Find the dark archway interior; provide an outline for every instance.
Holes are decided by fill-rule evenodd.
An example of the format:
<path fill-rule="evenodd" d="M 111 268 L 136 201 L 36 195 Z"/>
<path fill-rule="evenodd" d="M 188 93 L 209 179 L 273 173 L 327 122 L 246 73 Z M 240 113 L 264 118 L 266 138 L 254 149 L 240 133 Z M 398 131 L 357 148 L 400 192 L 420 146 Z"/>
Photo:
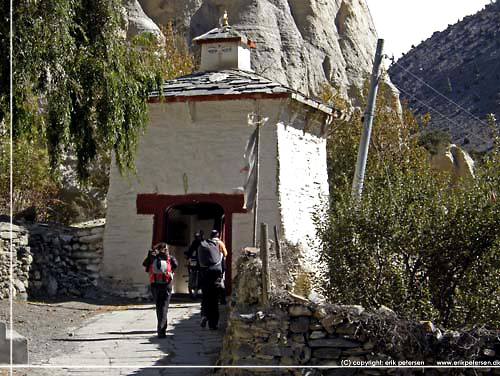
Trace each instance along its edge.
<path fill-rule="evenodd" d="M 202 230 L 206 238 L 212 229 L 217 229 L 222 235 L 224 232 L 224 210 L 220 205 L 208 202 L 190 202 L 171 206 L 166 210 L 165 227 L 163 232 L 164 236 L 164 241 L 171 245 L 188 246 L 194 238 L 194 233 L 200 230 Z"/>
<path fill-rule="evenodd" d="M 171 253 L 178 260 L 179 266 L 175 273 L 174 284 L 174 292 L 179 293 L 187 293 L 188 289 L 187 285 L 188 277 L 187 260 L 184 255 L 184 253 L 194 239 L 194 232 L 203 231 L 205 239 L 209 236 L 212 229 L 218 230 L 223 240 L 224 234 L 224 210 L 219 204 L 207 202 L 192 201 L 185 203 L 172 205 L 165 210 L 165 216 L 163 234 L 162 240 L 169 244 Z"/>

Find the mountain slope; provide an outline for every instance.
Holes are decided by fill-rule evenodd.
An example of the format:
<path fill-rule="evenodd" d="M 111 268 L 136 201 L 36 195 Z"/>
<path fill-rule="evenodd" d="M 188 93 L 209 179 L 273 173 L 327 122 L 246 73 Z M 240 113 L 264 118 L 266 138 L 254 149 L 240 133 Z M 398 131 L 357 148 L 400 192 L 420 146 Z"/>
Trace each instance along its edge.
<path fill-rule="evenodd" d="M 414 48 L 389 68 L 390 79 L 401 91 L 401 97 L 408 100 L 410 107 L 420 114 L 431 112 L 431 128 L 444 130 L 450 134 L 454 142 L 469 150 L 484 151 L 491 147 L 490 134 L 487 118 L 489 113 L 495 114 L 498 120 L 500 116 L 500 3 L 498 0 L 472 16 L 465 17 L 462 21 L 450 26 L 443 32 L 435 32 L 433 36 Z M 445 96 L 458 105 L 453 104 L 442 96 Z M 425 85 L 422 81 L 430 85 Z"/>

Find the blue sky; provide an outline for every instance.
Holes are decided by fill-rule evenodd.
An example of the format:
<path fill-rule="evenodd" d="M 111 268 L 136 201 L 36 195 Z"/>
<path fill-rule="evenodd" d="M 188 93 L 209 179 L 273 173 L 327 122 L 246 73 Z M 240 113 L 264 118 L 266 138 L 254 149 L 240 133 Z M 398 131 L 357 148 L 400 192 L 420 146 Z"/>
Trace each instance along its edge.
<path fill-rule="evenodd" d="M 410 49 L 412 44 L 416 46 L 421 42 L 430 37 L 434 31 L 443 31 L 449 24 L 453 24 L 467 16 L 476 13 L 492 0 L 366 0 L 371 12 L 379 38 L 384 39 L 384 53 L 390 56 L 393 54 L 396 58 L 401 57 L 401 53 L 406 52 Z"/>

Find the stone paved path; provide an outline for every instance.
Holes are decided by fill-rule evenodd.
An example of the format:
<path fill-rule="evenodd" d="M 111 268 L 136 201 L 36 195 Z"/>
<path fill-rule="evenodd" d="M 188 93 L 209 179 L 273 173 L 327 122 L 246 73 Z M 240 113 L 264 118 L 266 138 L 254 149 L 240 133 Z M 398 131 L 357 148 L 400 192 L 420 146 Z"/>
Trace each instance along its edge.
<path fill-rule="evenodd" d="M 74 331 L 73 335 L 60 340 L 79 342 L 78 351 L 49 359 L 46 363 L 39 365 L 59 367 L 54 369 L 30 368 L 29 375 L 69 375 L 73 376 L 96 375 L 139 375 L 143 376 L 170 375 L 188 375 L 192 376 L 205 375 L 211 372 L 211 368 L 200 368 L 200 366 L 210 366 L 215 364 L 221 349 L 223 332 L 221 329 L 214 331 L 200 328 L 200 304 L 191 302 L 171 303 L 168 314 L 169 322 L 166 339 L 159 339 L 156 335 L 156 317 L 153 305 L 128 306 L 125 310 L 109 312 L 95 316 L 84 326 Z M 152 366 L 193 366 L 189 368 L 144 368 Z M 225 321 L 221 320 L 222 327 Z"/>

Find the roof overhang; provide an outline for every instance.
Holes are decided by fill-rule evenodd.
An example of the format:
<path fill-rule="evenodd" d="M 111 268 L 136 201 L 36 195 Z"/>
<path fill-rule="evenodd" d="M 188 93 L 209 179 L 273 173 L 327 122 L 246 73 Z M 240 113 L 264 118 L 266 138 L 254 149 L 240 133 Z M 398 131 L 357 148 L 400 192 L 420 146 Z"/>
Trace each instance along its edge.
<path fill-rule="evenodd" d="M 297 93 L 278 93 L 274 94 L 258 93 L 248 93 L 244 94 L 234 94 L 226 95 L 222 94 L 210 95 L 186 96 L 155 97 L 147 99 L 147 103 L 167 103 L 190 102 L 228 101 L 237 100 L 285 99 L 289 98 L 320 111 L 335 118 L 340 117 L 341 113 L 340 111 Z"/>

